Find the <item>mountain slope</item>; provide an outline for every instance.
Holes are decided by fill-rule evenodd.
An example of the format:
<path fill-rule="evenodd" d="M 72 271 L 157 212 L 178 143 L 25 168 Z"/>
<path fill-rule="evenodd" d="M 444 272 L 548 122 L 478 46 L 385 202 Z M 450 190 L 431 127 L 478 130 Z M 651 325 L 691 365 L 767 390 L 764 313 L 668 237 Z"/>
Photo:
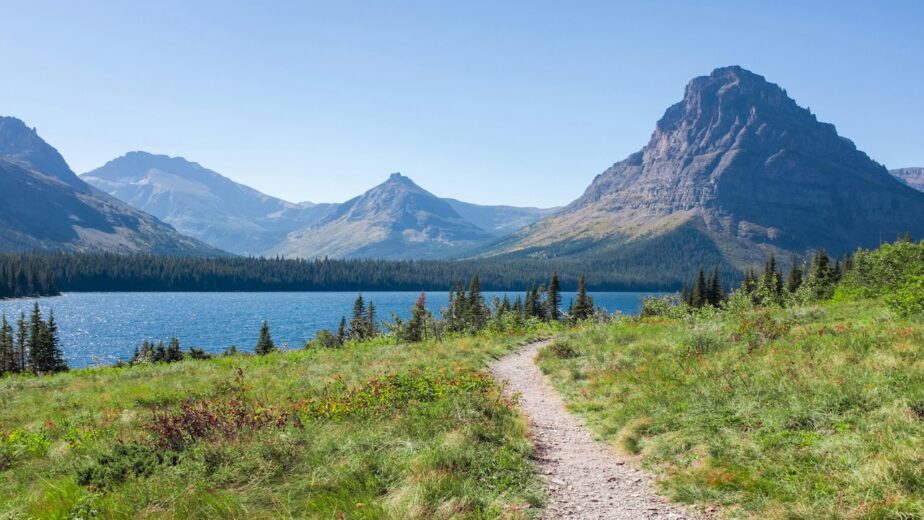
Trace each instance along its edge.
<path fill-rule="evenodd" d="M 334 205 L 305 203 L 294 204 L 259 192 L 185 159 L 140 152 L 131 152 L 81 176 L 83 180 L 143 211 L 153 214 L 182 232 L 219 248 L 239 254 L 259 254 L 283 240 L 288 233 L 322 219 Z"/>
<path fill-rule="evenodd" d="M 0 207 L 0 250 L 45 250 L 139 252 L 173 255 L 218 256 L 227 254 L 183 235 L 166 224 L 84 183 L 70 169 L 57 151 L 41 139 L 35 131 L 16 118 L 2 117 L 0 121 L 0 190 L 4 200 Z"/>
<path fill-rule="evenodd" d="M 924 167 L 913 167 L 909 168 L 902 168 L 889 171 L 893 176 L 903 183 L 920 191 L 924 191 Z"/>
<path fill-rule="evenodd" d="M 503 205 L 492 206 L 469 203 L 450 198 L 443 198 L 448 204 L 463 218 L 484 230 L 498 237 L 508 235 L 543 218 L 550 216 L 562 208 L 550 208 L 518 207 Z"/>
<path fill-rule="evenodd" d="M 357 197 L 340 205 L 329 215 L 314 225 L 289 234 L 286 241 L 268 252 L 288 257 L 403 258 L 442 258 L 459 254 L 492 238 L 491 234 L 462 218 L 449 203 L 420 188 L 408 178 L 396 173 L 385 182 Z"/>
<path fill-rule="evenodd" d="M 834 253 L 875 245 L 907 231 L 918 237 L 924 235 L 924 195 L 896 181 L 884 168 L 837 134 L 833 125 L 819 122 L 809 111 L 798 106 L 780 87 L 740 67 L 724 67 L 688 83 L 683 100 L 666 110 L 646 147 L 598 175 L 581 197 L 556 214 L 518 232 L 497 244 L 487 255 L 559 256 L 596 254 L 605 257 L 630 248 L 639 252 L 635 260 L 627 258 L 627 267 L 647 260 L 645 243 L 655 240 L 682 243 L 695 234 L 708 239 L 717 251 L 711 261 L 742 268 L 760 261 L 768 252 L 783 254 L 823 247 Z M 653 270 L 651 275 L 674 277 L 684 273 Z M 680 247 L 670 253 L 681 259 L 691 252 Z M 689 262 L 688 271 L 700 266 Z"/>

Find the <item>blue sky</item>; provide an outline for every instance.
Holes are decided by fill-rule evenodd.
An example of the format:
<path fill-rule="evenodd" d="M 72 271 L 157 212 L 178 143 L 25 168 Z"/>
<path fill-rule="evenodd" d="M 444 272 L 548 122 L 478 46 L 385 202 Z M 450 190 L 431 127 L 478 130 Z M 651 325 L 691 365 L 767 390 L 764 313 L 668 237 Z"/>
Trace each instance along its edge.
<path fill-rule="evenodd" d="M 445 1 L 218 2 L 190 1 L 124 2 L 0 0 L 3 27 L 0 33 L 0 114 L 19 116 L 59 149 L 77 172 L 84 172 L 132 149 L 180 155 L 272 195 L 292 200 L 343 201 L 400 171 L 434 193 L 475 202 L 546 206 L 564 204 L 579 196 L 596 174 L 645 145 L 662 111 L 681 98 L 686 81 L 720 66 L 739 64 L 783 86 L 798 101 L 887 167 L 924 165 L 924 2 L 784 1 L 777 2 L 713 1 L 583 2 Z"/>

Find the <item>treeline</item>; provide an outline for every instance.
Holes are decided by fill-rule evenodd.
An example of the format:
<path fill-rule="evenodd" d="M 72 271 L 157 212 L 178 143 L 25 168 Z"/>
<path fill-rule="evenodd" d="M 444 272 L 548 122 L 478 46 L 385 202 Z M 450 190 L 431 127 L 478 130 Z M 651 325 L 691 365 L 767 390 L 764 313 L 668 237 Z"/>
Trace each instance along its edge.
<path fill-rule="evenodd" d="M 5 315 L 0 316 L 0 374 L 28 372 L 39 374 L 66 371 L 68 367 L 60 347 L 58 330 L 53 311 L 50 312 L 47 320 L 43 319 L 39 305 L 36 303 L 28 321 L 23 313 L 13 325 Z"/>
<path fill-rule="evenodd" d="M 601 316 L 605 318 L 605 311 L 595 308 L 592 298 L 588 295 L 584 275 L 579 278 L 576 297 L 567 309 L 562 308 L 561 285 L 557 273 L 553 273 L 548 285 L 533 286 L 527 290 L 525 299 L 518 296 L 512 301 L 506 295 L 502 298 L 495 297 L 489 302 L 483 297 L 479 275 L 473 276 L 466 291 L 458 281 L 450 292 L 449 303 L 437 316 L 426 307 L 426 294 L 422 293 L 413 307 L 410 318 L 406 321 L 393 314 L 390 321 L 377 322 L 374 303 L 365 301 L 361 294 L 355 301 L 351 318 L 342 317 L 336 331 L 322 329 L 306 347 L 338 348 L 350 341 L 365 341 L 384 336 L 391 336 L 397 341 L 413 343 L 429 339 L 442 340 L 445 336 L 474 335 L 485 333 L 509 333 L 530 331 L 544 324 L 572 325 Z"/>
<path fill-rule="evenodd" d="M 593 290 L 675 290 L 680 287 L 679 278 L 636 275 L 603 262 L 586 262 L 582 260 L 523 259 L 493 259 L 454 261 L 415 261 L 249 258 L 202 258 L 102 253 L 2 253 L 0 257 L 0 298 L 48 295 L 65 292 L 187 291 L 191 292 L 304 291 L 442 291 L 456 280 L 469 279 L 477 273 L 485 290 L 514 290 L 543 282 L 550 272 L 556 271 L 565 290 L 577 288 L 580 273 L 586 273 L 593 282 Z"/>
<path fill-rule="evenodd" d="M 882 297 L 886 306 L 902 316 L 924 315 L 924 241 L 916 243 L 907 235 L 891 243 L 882 244 L 879 248 L 871 250 L 861 249 L 834 259 L 823 250 L 816 251 L 809 259 L 803 259 L 793 256 L 787 269 L 782 269 L 773 255 L 769 256 L 762 270 L 747 270 L 741 284 L 731 292 L 722 285 L 718 267 L 713 268 L 708 278 L 701 267 L 692 283 L 685 284 L 675 305 L 671 297 L 646 299 L 643 306 L 642 315 L 661 315 L 707 308 L 720 309 L 740 309 L 754 307 L 787 306 L 827 300 L 847 301 Z"/>

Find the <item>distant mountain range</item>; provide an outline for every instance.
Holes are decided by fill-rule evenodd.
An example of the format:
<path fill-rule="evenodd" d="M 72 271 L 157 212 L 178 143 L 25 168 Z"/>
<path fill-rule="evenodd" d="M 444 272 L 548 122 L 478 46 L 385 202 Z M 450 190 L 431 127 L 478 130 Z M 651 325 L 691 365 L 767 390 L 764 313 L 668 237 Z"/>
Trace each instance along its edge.
<path fill-rule="evenodd" d="M 627 273 L 635 281 L 677 282 L 698 268 L 715 264 L 736 271 L 759 264 L 771 252 L 785 259 L 822 247 L 835 254 L 877 245 L 907 232 L 924 238 L 924 184 L 924 167 L 889 171 L 789 97 L 784 89 L 745 69 L 733 65 L 688 82 L 682 101 L 668 108 L 645 147 L 597 176 L 581 197 L 564 208 L 544 209 L 478 205 L 435 196 L 399 173 L 359 196 L 340 204 L 293 203 L 268 196 L 185 159 L 133 151 L 77 178 L 59 153 L 17 118 L 0 118 L 0 188 L 6 196 L 0 210 L 0 250 L 62 250 L 147 252 L 183 255 L 243 254 L 311 258 L 443 259 L 479 257 L 557 259 L 575 269 L 600 268 Z"/>
<path fill-rule="evenodd" d="M 892 175 L 905 184 L 920 191 L 924 191 L 924 167 L 911 167 L 907 168 L 902 168 L 889 171 Z"/>
<path fill-rule="evenodd" d="M 318 257 L 345 258 L 366 257 L 389 258 L 444 258 L 461 255 L 477 246 L 482 246 L 552 213 L 557 209 L 523 208 L 508 206 L 483 206 L 450 199 L 442 199 L 422 189 L 405 176 L 394 174 L 386 182 L 347 202 L 338 204 L 291 203 L 262 193 L 185 159 L 141 152 L 131 152 L 81 176 L 83 180 L 143 211 L 153 214 L 182 232 L 219 248 L 238 254 L 314 258 Z"/>
<path fill-rule="evenodd" d="M 82 175 L 83 180 L 136 208 L 154 215 L 183 233 L 225 250 L 239 254 L 259 254 L 277 245 L 290 232 L 311 224 L 324 217 L 334 206 L 329 204 L 291 203 L 259 192 L 185 159 L 141 152 L 131 152 Z"/>
<path fill-rule="evenodd" d="M 77 177 L 57 150 L 40 138 L 35 130 L 27 127 L 21 120 L 11 117 L 0 117 L 0 191 L 3 195 L 3 202 L 0 206 L 0 251 L 22 251 L 41 250 L 141 252 L 171 255 L 218 256 L 225 253 L 192 238 L 182 235 L 166 224 L 86 184 Z"/>
<path fill-rule="evenodd" d="M 483 253 L 487 256 L 526 257 L 598 257 L 634 269 L 647 269 L 650 277 L 675 277 L 714 263 L 740 269 L 757 264 L 770 252 L 786 256 L 822 247 L 835 254 L 876 245 L 906 232 L 924 238 L 924 195 L 893 178 L 885 168 L 857 149 L 851 141 L 838 135 L 833 125 L 819 122 L 813 114 L 796 104 L 782 88 L 740 67 L 725 67 L 689 82 L 683 100 L 667 109 L 645 148 L 599 174 L 582 196 L 558 213 L 518 231 Z"/>

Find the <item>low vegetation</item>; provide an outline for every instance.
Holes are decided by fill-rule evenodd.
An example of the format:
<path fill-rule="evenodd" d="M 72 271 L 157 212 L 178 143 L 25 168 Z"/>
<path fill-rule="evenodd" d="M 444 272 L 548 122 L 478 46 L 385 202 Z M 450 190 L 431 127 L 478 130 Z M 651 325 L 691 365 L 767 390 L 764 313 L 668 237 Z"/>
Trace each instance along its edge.
<path fill-rule="evenodd" d="M 601 438 L 634 455 L 661 477 L 664 491 L 678 501 L 718 507 L 720 517 L 775 519 L 924 519 L 924 311 L 921 277 L 924 272 L 924 244 L 904 240 L 833 263 L 822 252 L 784 277 L 773 263 L 761 275 L 751 274 L 742 287 L 717 304 L 705 275 L 683 299 L 650 300 L 641 318 L 622 317 L 606 325 L 589 326 L 563 335 L 541 354 L 540 363 L 569 403 Z M 691 293 L 699 293 L 693 306 L 688 299 Z"/>
<path fill-rule="evenodd" d="M 220 356 L 207 361 L 184 360 L 171 363 L 141 363 L 128 367 L 82 369 L 52 376 L 13 375 L 0 380 L 0 511 L 13 518 L 252 518 L 285 517 L 355 518 L 521 517 L 543 502 L 535 474 L 524 424 L 483 371 L 484 365 L 530 337 L 462 337 L 411 345 L 386 338 L 345 344 L 342 348 L 273 352 L 260 356 Z"/>

